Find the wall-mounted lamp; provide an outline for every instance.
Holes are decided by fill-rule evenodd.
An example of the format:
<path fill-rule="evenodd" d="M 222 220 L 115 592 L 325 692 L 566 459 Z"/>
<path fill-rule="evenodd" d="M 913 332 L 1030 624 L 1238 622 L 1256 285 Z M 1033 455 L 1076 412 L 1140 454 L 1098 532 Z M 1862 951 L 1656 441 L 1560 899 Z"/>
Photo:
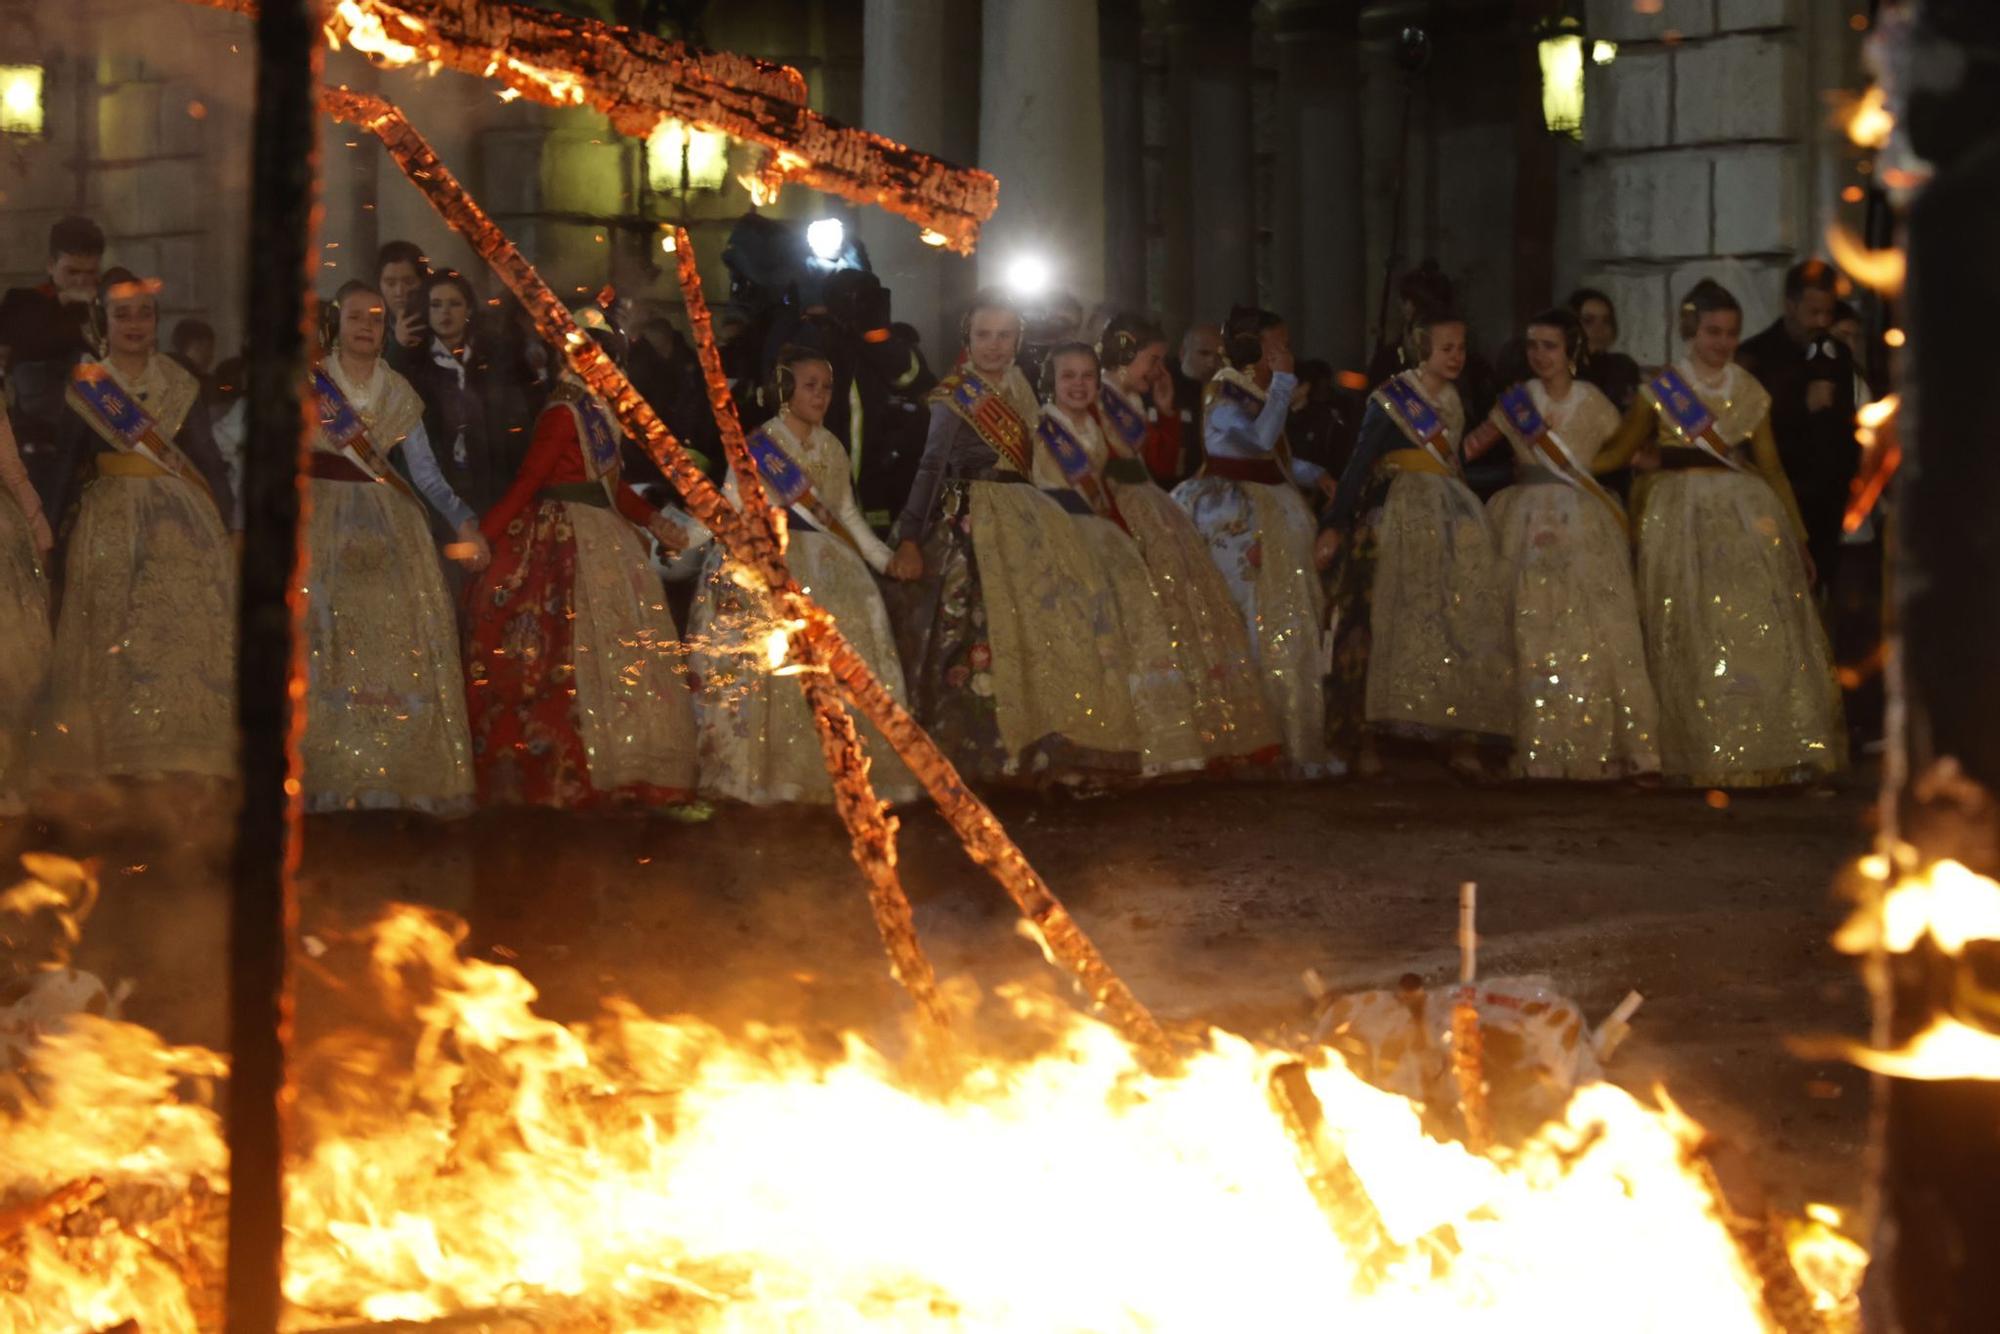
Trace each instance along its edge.
<path fill-rule="evenodd" d="M 45 69 L 37 65 L 0 65 L 0 134 L 41 135 L 45 127 L 44 86 Z"/>
<path fill-rule="evenodd" d="M 720 132 L 696 129 L 677 119 L 665 119 L 648 136 L 648 184 L 655 193 L 681 195 L 702 191 L 720 191 L 728 178 L 728 136 Z"/>

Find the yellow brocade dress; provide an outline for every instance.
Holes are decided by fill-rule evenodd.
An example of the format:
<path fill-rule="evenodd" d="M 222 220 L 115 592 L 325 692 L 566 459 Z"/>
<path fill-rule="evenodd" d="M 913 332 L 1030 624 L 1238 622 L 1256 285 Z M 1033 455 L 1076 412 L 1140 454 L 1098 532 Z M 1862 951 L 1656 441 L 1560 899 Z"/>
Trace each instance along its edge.
<path fill-rule="evenodd" d="M 1108 425 L 1100 423 L 1108 458 L 1099 465 L 1102 484 L 1113 499 L 1152 578 L 1172 643 L 1193 693 L 1194 723 L 1210 762 L 1278 755 L 1281 748 L 1277 723 L 1264 696 L 1245 624 L 1230 594 L 1229 586 L 1187 512 L 1147 474 L 1144 464 L 1121 443 Z M 1142 419 L 1145 408 L 1125 395 L 1126 404 Z M 1102 392 L 1123 395 L 1123 390 L 1106 379 Z"/>
<path fill-rule="evenodd" d="M 1612 500 L 1566 481 L 1533 445 L 1506 431 L 1517 460 L 1516 482 L 1493 497 L 1488 506 L 1509 594 L 1515 657 L 1513 773 L 1525 778 L 1582 781 L 1615 780 L 1659 771 L 1659 707 L 1648 673 L 1628 538 Z M 1526 384 L 1537 411 L 1578 467 L 1585 470 L 1621 424 L 1618 411 L 1596 386 L 1576 380 L 1561 403 L 1553 400 L 1539 380 Z"/>
<path fill-rule="evenodd" d="M 717 542 L 705 557 L 702 582 L 690 615 L 691 665 L 697 684 L 695 706 L 699 735 L 699 787 L 704 792 L 758 805 L 797 802 L 831 804 L 834 793 L 812 714 L 797 680 L 773 676 L 765 659 L 764 637 L 772 617 L 734 577 L 736 566 Z M 886 608 L 873 576 L 887 565 L 890 553 L 869 528 L 853 495 L 845 449 L 831 433 L 819 427 L 802 443 L 777 419 L 763 430 L 810 479 L 812 493 L 851 541 L 813 528 L 810 516 L 791 515 L 786 550 L 787 565 L 809 596 L 832 615 L 840 631 L 899 703 L 907 703 L 904 680 Z M 857 715 L 854 719 L 870 764 L 870 777 L 878 797 L 893 803 L 915 800 L 921 793 L 915 778 L 873 726 Z M 732 470 L 723 484 L 726 498 L 740 506 L 739 479 Z M 777 494 L 764 482 L 766 497 L 776 506 Z"/>
<path fill-rule="evenodd" d="M 1624 466 L 1643 445 L 1658 444 L 1664 466 L 1634 488 L 1638 522 L 1638 586 L 1649 666 L 1661 709 L 1660 747 L 1664 774 L 1673 781 L 1704 787 L 1749 787 L 1807 781 L 1835 772 L 1845 765 L 1844 721 L 1828 643 L 1812 599 L 1804 561 L 1802 525 L 1770 431 L 1768 392 L 1747 372 L 1732 364 L 1716 383 L 1705 382 L 1685 359 L 1675 367 L 1715 418 L 1715 433 L 1728 448 L 1733 468 L 1711 459 L 1675 434 L 1647 386 L 1598 460 L 1600 471 Z"/>
<path fill-rule="evenodd" d="M 24 775 L 26 738 L 48 677 L 52 640 L 49 622 L 48 585 L 35 541 L 36 528 L 29 515 L 40 516 L 39 500 L 28 480 L 13 439 L 4 408 L 0 407 L 0 486 L 0 811 L 17 799 Z"/>
<path fill-rule="evenodd" d="M 1195 694 L 1165 609 L 1139 549 L 1117 523 L 1089 511 L 1089 502 L 1075 491 L 1038 432 L 1034 445 L 1031 480 L 1069 513 L 1109 592 L 1110 611 L 1118 627 L 1114 637 L 1127 656 L 1125 672 L 1142 738 L 1142 774 L 1156 776 L 1202 768 L 1208 759 L 1196 721 Z M 1079 423 L 1051 404 L 1042 413 L 1076 440 L 1100 475 L 1109 449 L 1094 417 Z"/>
<path fill-rule="evenodd" d="M 305 604 L 308 680 L 302 756 L 307 810 L 406 808 L 445 814 L 463 813 L 472 803 L 474 788 L 456 621 L 422 502 L 389 483 L 316 475 L 311 478 Z M 422 402 L 407 381 L 379 361 L 369 385 L 355 386 L 331 356 L 324 366 L 368 428 L 368 436 L 386 456 L 422 419 Z M 315 454 L 342 457 L 323 433 L 313 443 Z"/>
<path fill-rule="evenodd" d="M 1433 739 L 1472 735 L 1512 737 L 1515 732 L 1512 685 L 1513 647 L 1506 620 L 1506 600 L 1497 552 L 1483 507 L 1461 479 L 1407 440 L 1377 465 L 1391 477 L 1374 533 L 1376 550 L 1372 589 L 1372 635 L 1365 694 L 1365 723 L 1384 732 Z M 1454 450 L 1464 428 L 1464 408 L 1455 388 L 1449 386 L 1432 405 Z M 1403 372 L 1403 379 L 1423 396 L 1416 372 Z"/>
<path fill-rule="evenodd" d="M 59 780 L 183 774 L 229 779 L 236 773 L 235 680 L 235 558 L 217 503 L 205 487 L 164 470 L 137 453 L 99 453 L 64 554 L 63 597 L 54 642 L 49 725 L 40 731 L 39 768 Z M 193 376 L 163 354 L 154 354 L 142 375 L 129 379 L 107 363 L 106 370 L 153 419 L 161 440 L 174 441 L 191 412 L 199 412 L 199 385 Z"/>

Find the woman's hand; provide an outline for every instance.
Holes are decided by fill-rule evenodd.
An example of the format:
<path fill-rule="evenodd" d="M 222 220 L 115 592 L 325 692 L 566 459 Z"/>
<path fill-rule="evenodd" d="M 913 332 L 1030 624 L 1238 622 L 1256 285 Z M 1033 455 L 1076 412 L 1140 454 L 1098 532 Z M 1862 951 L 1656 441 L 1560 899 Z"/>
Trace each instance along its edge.
<path fill-rule="evenodd" d="M 1320 532 L 1315 542 L 1314 557 L 1316 568 L 1323 571 L 1331 567 L 1337 558 L 1342 544 L 1342 535 L 1338 529 L 1328 528 Z"/>
<path fill-rule="evenodd" d="M 665 511 L 655 513 L 645 526 L 669 557 L 678 556 L 688 545 L 686 533 Z"/>
<path fill-rule="evenodd" d="M 450 553 L 452 558 L 470 571 L 476 573 L 485 569 L 490 563 L 491 556 L 489 544 L 480 530 L 476 520 L 469 520 L 459 526 L 458 533 L 459 543 L 454 544 L 457 549 Z"/>
<path fill-rule="evenodd" d="M 1465 435 L 1463 445 L 1464 457 L 1469 461 L 1478 460 L 1493 448 L 1502 437 L 1499 429 L 1492 421 L 1485 421 Z"/>
<path fill-rule="evenodd" d="M 1154 369 L 1148 388 L 1153 405 L 1162 417 L 1172 417 L 1175 412 L 1175 381 L 1164 361 Z"/>
<path fill-rule="evenodd" d="M 33 543 L 38 557 L 45 558 L 51 553 L 54 544 L 52 530 L 46 518 L 38 514 L 34 519 L 31 526 Z"/>
<path fill-rule="evenodd" d="M 924 560 L 920 546 L 913 540 L 905 539 L 898 546 L 886 566 L 885 573 L 889 578 L 904 582 L 920 579 L 924 573 Z"/>

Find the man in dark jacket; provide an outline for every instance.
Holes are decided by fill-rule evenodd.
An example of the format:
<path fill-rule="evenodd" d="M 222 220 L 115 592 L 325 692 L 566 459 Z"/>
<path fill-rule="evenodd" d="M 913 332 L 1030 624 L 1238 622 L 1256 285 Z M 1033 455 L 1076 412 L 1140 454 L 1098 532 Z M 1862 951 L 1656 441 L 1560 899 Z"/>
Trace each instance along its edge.
<path fill-rule="evenodd" d="M 1760 381 L 1772 397 L 1771 420 L 1782 463 L 1796 497 L 1807 531 L 1808 546 L 1822 592 L 1833 587 L 1839 558 L 1845 507 L 1861 454 L 1855 431 L 1854 367 L 1850 352 L 1829 333 L 1837 300 L 1837 273 L 1830 264 L 1813 258 L 1794 266 L 1786 275 L 1783 315 L 1767 329 L 1740 344 L 1737 360 Z"/>
<path fill-rule="evenodd" d="M 0 301 L 0 368 L 6 372 L 9 416 L 24 464 L 51 524 L 60 524 L 76 460 L 65 455 L 65 396 L 71 369 L 80 358 L 95 351 L 98 339 L 97 288 L 106 241 L 100 228 L 87 218 L 65 217 L 51 228 L 48 249 L 48 280 L 34 287 L 11 289 Z"/>

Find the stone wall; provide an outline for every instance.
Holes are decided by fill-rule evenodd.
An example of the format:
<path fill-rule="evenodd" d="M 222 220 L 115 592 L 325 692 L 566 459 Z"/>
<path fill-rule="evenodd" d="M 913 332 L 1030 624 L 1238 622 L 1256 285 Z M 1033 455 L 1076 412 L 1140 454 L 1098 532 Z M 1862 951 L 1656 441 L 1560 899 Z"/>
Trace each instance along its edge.
<path fill-rule="evenodd" d="M 1747 332 L 1759 328 L 1777 315 L 1783 269 L 1818 248 L 1822 221 L 1831 211 L 1829 159 L 1841 156 L 1820 90 L 1853 84 L 1852 41 L 1834 41 L 1829 68 L 1827 31 L 1842 32 L 1861 5 L 1845 0 L 1591 0 L 1588 37 L 1617 43 L 1616 60 L 1588 68 L 1585 122 L 1586 164 L 1579 201 L 1585 280 L 1608 291 L 1620 307 L 1623 347 L 1644 364 L 1659 364 L 1677 351 L 1673 314 L 1680 297 L 1701 277 L 1716 277 L 1745 304 Z"/>

